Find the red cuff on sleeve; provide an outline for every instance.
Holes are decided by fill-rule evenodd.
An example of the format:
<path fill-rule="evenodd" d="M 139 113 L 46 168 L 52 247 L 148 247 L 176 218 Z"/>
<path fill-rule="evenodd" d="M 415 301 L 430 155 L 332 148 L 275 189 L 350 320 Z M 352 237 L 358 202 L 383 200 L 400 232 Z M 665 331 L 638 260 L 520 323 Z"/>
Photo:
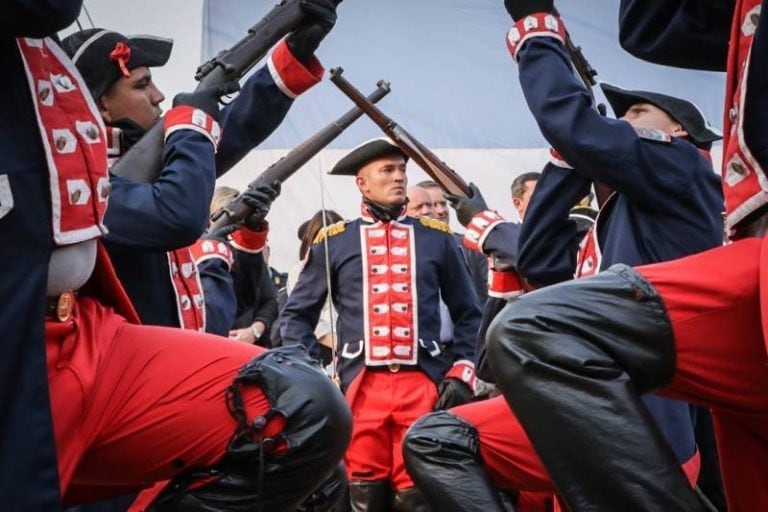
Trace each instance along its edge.
<path fill-rule="evenodd" d="M 512 270 L 502 271 L 498 271 L 490 268 L 488 274 L 488 295 L 495 298 L 510 299 L 519 295 L 524 291 L 523 283 L 516 271 Z"/>
<path fill-rule="evenodd" d="M 210 239 L 199 239 L 190 249 L 194 262 L 198 265 L 204 261 L 214 258 L 222 259 L 227 265 L 228 269 L 231 269 L 234 262 L 234 256 L 228 244 L 224 242 Z"/>
<path fill-rule="evenodd" d="M 476 376 L 474 366 L 470 361 L 456 361 L 445 375 L 445 378 L 454 378 L 463 382 L 468 385 L 474 393 L 476 381 Z"/>
<path fill-rule="evenodd" d="M 534 13 L 519 20 L 515 23 L 508 33 L 506 40 L 508 49 L 513 58 L 517 61 L 517 54 L 524 42 L 533 37 L 549 37 L 554 38 L 565 44 L 566 36 L 564 23 L 558 17 L 550 13 Z"/>
<path fill-rule="evenodd" d="M 218 145 L 221 134 L 221 130 L 219 124 L 210 116 L 203 111 L 194 107 L 185 105 L 181 105 L 173 108 L 166 114 L 163 120 L 165 133 L 165 141 L 174 132 L 180 130 L 187 129 L 199 132 L 206 136 L 216 148 Z"/>
<path fill-rule="evenodd" d="M 284 38 L 275 48 L 268 61 L 268 68 L 273 79 L 280 90 L 288 97 L 295 98 L 319 82 L 323 75 L 324 69 L 317 58 L 313 56 L 311 62 L 306 66 L 293 56 Z"/>
<path fill-rule="evenodd" d="M 463 244 L 468 248 L 476 252 L 483 253 L 483 243 L 492 229 L 497 225 L 505 221 L 497 212 L 490 210 L 486 210 L 475 215 L 466 227 L 466 231 L 463 237 Z"/>
<path fill-rule="evenodd" d="M 265 246 L 268 233 L 268 223 L 264 222 L 264 230 L 256 231 L 244 226 L 234 232 L 230 235 L 231 245 L 239 250 L 250 253 L 259 253 Z"/>

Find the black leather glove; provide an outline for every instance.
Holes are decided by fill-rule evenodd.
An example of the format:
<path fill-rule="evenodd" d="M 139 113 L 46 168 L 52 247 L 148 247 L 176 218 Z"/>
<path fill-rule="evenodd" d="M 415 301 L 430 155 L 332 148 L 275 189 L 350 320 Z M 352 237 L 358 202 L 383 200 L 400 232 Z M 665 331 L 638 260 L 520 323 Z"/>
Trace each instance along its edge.
<path fill-rule="evenodd" d="M 458 221 L 464 226 L 467 226 L 471 220 L 476 214 L 489 209 L 477 186 L 471 183 L 469 185 L 471 197 L 467 197 L 445 193 L 445 198 L 456 211 Z"/>
<path fill-rule="evenodd" d="M 226 242 L 228 240 L 228 236 L 235 231 L 240 228 L 240 223 L 234 223 L 218 228 L 214 230 L 205 232 L 201 237 L 202 239 L 220 241 Z"/>
<path fill-rule="evenodd" d="M 234 81 L 229 81 L 224 83 L 192 92 L 188 93 L 180 93 L 175 96 L 172 103 L 173 107 L 185 105 L 200 109 L 217 121 L 219 117 L 219 101 L 222 96 L 239 91 L 239 84 Z"/>
<path fill-rule="evenodd" d="M 337 18 L 336 9 L 341 0 L 301 0 L 300 5 L 304 15 L 304 20 L 292 32 L 287 39 L 287 43 L 293 55 L 304 64 L 308 64 L 321 42 L 334 26 Z"/>
<path fill-rule="evenodd" d="M 262 223 L 266 217 L 274 200 L 280 194 L 281 186 L 280 182 L 276 181 L 271 185 L 260 185 L 255 188 L 247 188 L 243 193 L 242 200 L 251 210 L 251 214 L 243 221 L 246 227 L 259 231 Z"/>
<path fill-rule="evenodd" d="M 544 12 L 552 13 L 553 11 L 554 0 L 504 0 L 504 4 L 506 9 L 515 22 L 533 13 Z"/>
<path fill-rule="evenodd" d="M 445 410 L 468 403 L 473 399 L 473 393 L 467 384 L 460 380 L 455 378 L 447 377 L 441 382 L 438 389 L 439 396 L 433 410 Z"/>

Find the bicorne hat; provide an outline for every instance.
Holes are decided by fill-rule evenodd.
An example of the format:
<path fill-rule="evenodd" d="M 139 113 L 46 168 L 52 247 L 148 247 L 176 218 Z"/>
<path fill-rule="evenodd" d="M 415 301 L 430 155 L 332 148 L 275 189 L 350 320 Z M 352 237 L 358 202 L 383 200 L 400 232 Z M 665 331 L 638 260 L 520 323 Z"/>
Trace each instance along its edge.
<path fill-rule="evenodd" d="M 601 89 L 612 108 L 616 117 L 620 118 L 627 112 L 632 105 L 640 103 L 649 103 L 664 111 L 677 122 L 681 124 L 694 144 L 698 146 L 709 146 L 712 142 L 722 139 L 722 134 L 715 128 L 710 126 L 700 109 L 694 103 L 678 98 L 658 93 L 623 89 L 607 83 L 600 83 Z"/>
<path fill-rule="evenodd" d="M 65 38 L 62 42 L 62 47 L 72 60 L 85 80 L 94 99 L 100 99 L 118 79 L 124 76 L 129 76 L 131 70 L 142 66 L 155 67 L 165 65 L 170 57 L 173 41 L 169 39 L 146 35 L 126 36 L 113 31 L 99 28 L 94 28 L 77 32 Z"/>
<path fill-rule="evenodd" d="M 376 138 L 364 142 L 353 149 L 346 155 L 339 160 L 329 172 L 332 175 L 341 175 L 356 176 L 359 170 L 367 164 L 377 159 L 389 156 L 396 155 L 402 156 L 407 163 L 408 158 L 406 154 L 393 142 L 388 138 Z"/>

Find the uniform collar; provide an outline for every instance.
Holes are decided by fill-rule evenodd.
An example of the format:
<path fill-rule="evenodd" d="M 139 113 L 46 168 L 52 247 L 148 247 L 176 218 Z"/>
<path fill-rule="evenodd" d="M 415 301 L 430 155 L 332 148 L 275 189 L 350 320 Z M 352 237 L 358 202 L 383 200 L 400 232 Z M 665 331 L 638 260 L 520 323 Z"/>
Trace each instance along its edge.
<path fill-rule="evenodd" d="M 393 220 L 402 221 L 406 216 L 406 204 L 402 205 L 398 211 L 393 208 L 383 206 L 363 198 L 361 205 L 361 217 L 363 221 L 372 223 L 379 222 L 385 223 Z"/>

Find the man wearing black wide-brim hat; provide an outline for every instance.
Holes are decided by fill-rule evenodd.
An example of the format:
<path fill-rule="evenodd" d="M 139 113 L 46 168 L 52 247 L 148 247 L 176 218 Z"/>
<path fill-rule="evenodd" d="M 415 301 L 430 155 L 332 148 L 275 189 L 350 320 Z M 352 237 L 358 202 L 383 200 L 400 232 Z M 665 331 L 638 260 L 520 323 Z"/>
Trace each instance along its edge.
<path fill-rule="evenodd" d="M 281 333 L 284 344 L 303 344 L 316 354 L 319 346 L 313 332 L 327 295 L 331 297 L 338 313 L 337 334 L 337 367 L 342 387 L 353 412 L 353 436 L 345 457 L 353 511 L 393 510 L 424 511 L 424 503 L 404 467 L 400 443 L 408 427 L 420 416 L 434 409 L 463 403 L 471 399 L 474 382 L 474 343 L 480 319 L 479 303 L 465 262 L 447 224 L 428 218 L 406 216 L 407 195 L 406 156 L 390 139 L 380 138 L 364 142 L 341 159 L 331 170 L 332 175 L 353 177 L 362 197 L 360 219 L 331 225 L 318 235 L 298 280 L 281 315 Z M 440 298 L 448 306 L 454 326 L 451 367 L 447 366 L 440 339 Z M 326 260 L 329 266 L 331 289 L 326 286 Z"/>
<path fill-rule="evenodd" d="M 300 350 L 279 349 L 272 351 L 201 332 L 212 320 L 202 308 L 201 266 L 195 266 L 189 246 L 207 226 L 207 212 L 217 168 L 230 164 L 275 129 L 296 95 L 317 81 L 323 69 L 312 54 L 336 20 L 334 0 L 302 0 L 301 7 L 311 6 L 298 27 L 273 50 L 268 66 L 255 74 L 244 85 L 236 108 L 222 109 L 220 119 L 232 138 L 218 142 L 219 89 L 176 96 L 175 105 L 161 121 L 165 130 L 163 175 L 154 183 L 136 183 L 120 177 L 107 178 L 107 144 L 115 157 L 156 120 L 162 96 L 152 82 L 148 67 L 166 62 L 169 43 L 144 37 L 131 38 L 100 28 L 74 34 L 63 43 L 76 65 L 82 66 L 85 82 L 65 57 L 65 69 L 54 74 L 39 64 L 40 48 L 47 47 L 30 39 L 30 54 L 43 75 L 31 88 L 41 115 L 52 115 L 84 96 L 93 120 L 82 113 L 56 118 L 49 148 L 54 230 L 66 229 L 58 241 L 70 244 L 51 259 L 48 288 L 52 308 L 46 318 L 51 409 L 54 413 L 59 482 L 65 504 L 77 504 L 150 487 L 156 481 L 173 480 L 152 503 L 142 503 L 152 510 L 294 510 L 338 465 L 349 439 L 350 415 L 343 398 L 328 377 Z M 113 260 L 119 265 L 121 281 L 138 307 L 142 326 L 99 242 L 90 239 L 108 231 L 86 228 L 105 208 L 109 234 L 105 237 Z M 225 243 L 212 239 L 202 240 L 198 255 L 223 261 L 227 254 Z M 81 215 L 74 220 L 57 214 L 67 208 Z M 97 259 L 95 272 L 88 272 L 88 257 Z M 100 173 L 77 163 L 80 155 Z M 86 97 L 90 88 L 96 96 L 95 102 Z"/>
<path fill-rule="evenodd" d="M 688 405 L 646 393 L 671 376 L 672 328 L 654 291 L 629 267 L 681 258 L 722 244 L 722 192 L 705 150 L 720 136 L 692 103 L 672 96 L 605 86 L 605 93 L 619 119 L 604 118 L 594 107 L 591 96 L 573 72 L 570 56 L 564 45 L 567 34 L 562 20 L 552 13 L 552 0 L 505 0 L 506 5 L 515 22 L 506 39 L 510 52 L 519 65 L 519 78 L 528 105 L 553 153 L 536 186 L 519 236 L 517 270 L 539 289 L 513 300 L 495 318 L 486 335 L 487 358 L 503 397 L 458 408 L 440 416 L 433 414 L 414 425 L 405 442 L 408 469 L 434 509 L 449 511 L 470 509 L 504 511 L 494 485 L 524 491 L 562 495 L 569 510 L 621 510 L 631 503 L 649 510 L 700 510 L 693 497 L 657 491 L 696 484 L 700 464 Z M 584 244 L 592 253 L 581 252 L 582 264 L 577 267 L 576 225 L 567 219 L 571 207 L 588 192 L 593 181 L 616 191 L 603 205 L 596 224 Z M 637 447 L 649 442 L 664 447 L 663 459 L 650 460 Z M 630 345 L 619 340 L 625 332 L 647 331 L 643 344 Z M 643 423 L 655 423 L 652 442 L 645 435 Z M 622 443 L 599 443 L 596 438 L 620 438 Z M 591 468 L 600 465 L 602 478 L 594 479 Z M 605 270 L 595 277 L 572 280 L 598 270 Z M 447 468 L 440 462 L 448 456 L 455 462 Z M 659 471 L 637 471 L 643 465 Z M 645 497 L 667 495 L 659 501 Z M 623 487 L 627 494 L 613 492 Z"/>

